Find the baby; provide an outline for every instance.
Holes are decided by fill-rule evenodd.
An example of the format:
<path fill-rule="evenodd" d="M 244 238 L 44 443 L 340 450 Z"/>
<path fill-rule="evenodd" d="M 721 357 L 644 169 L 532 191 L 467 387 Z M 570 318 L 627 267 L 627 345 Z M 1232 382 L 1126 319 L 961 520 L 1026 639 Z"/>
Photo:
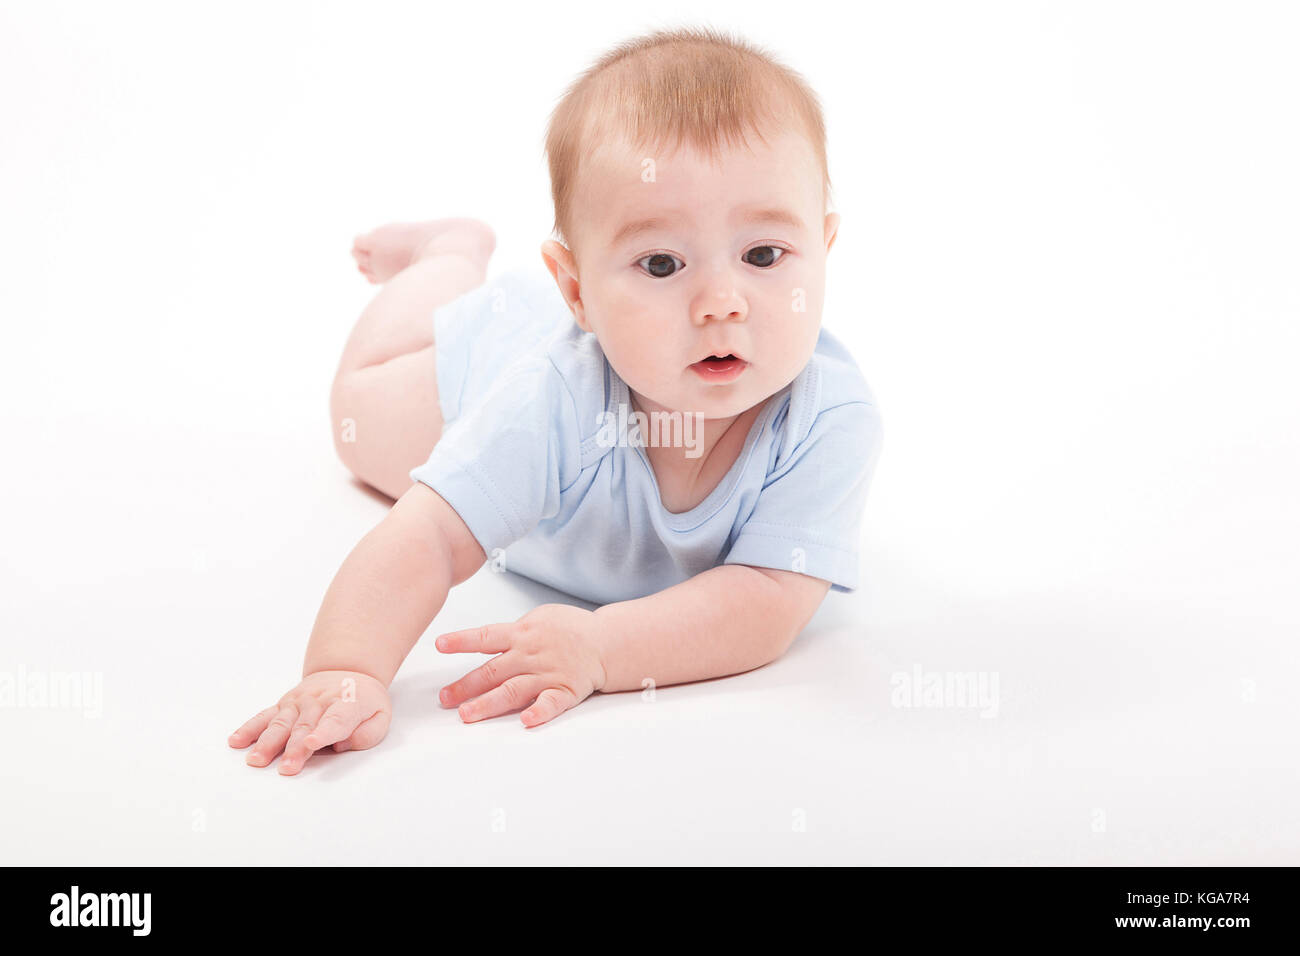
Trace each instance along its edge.
<path fill-rule="evenodd" d="M 543 724 L 591 695 L 737 674 L 782 656 L 830 590 L 857 587 L 860 520 L 882 435 L 870 390 L 846 349 L 820 327 L 826 264 L 840 217 L 830 212 L 823 123 L 816 97 L 800 77 L 757 48 L 705 28 L 657 32 L 618 46 L 575 81 L 552 113 L 546 143 L 558 237 L 540 247 L 549 276 L 520 269 L 484 286 L 495 237 L 485 224 L 458 219 L 386 226 L 358 239 L 353 252 L 365 277 L 384 286 L 361 316 L 345 347 L 331 396 L 337 452 L 353 473 L 397 502 L 347 557 L 323 599 L 308 645 L 301 682 L 229 737 L 251 766 L 267 766 L 281 751 L 280 774 L 296 774 L 317 749 L 369 749 L 385 736 L 391 718 L 388 684 L 456 586 L 489 561 L 599 605 L 595 611 L 564 604 L 544 604 L 517 620 L 440 635 L 439 651 L 494 656 L 439 692 L 467 723 L 520 710 L 526 728 Z"/>

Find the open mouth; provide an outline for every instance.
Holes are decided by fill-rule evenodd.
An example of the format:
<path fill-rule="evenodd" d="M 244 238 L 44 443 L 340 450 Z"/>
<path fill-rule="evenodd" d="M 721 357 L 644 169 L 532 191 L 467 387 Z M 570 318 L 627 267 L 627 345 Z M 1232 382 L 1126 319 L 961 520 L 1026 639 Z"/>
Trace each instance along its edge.
<path fill-rule="evenodd" d="M 741 374 L 749 364 L 731 352 L 724 355 L 711 355 L 689 366 L 705 381 L 722 382 L 733 380 Z"/>

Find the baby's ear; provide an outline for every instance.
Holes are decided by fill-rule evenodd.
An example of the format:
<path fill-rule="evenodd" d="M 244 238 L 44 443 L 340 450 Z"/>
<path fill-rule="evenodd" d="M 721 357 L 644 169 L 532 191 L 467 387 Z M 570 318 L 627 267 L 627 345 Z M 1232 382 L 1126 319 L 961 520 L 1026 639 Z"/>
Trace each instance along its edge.
<path fill-rule="evenodd" d="M 547 240 L 542 244 L 541 255 L 548 270 L 552 275 L 565 301 L 574 316 L 576 322 L 583 331 L 592 331 L 585 317 L 585 312 L 581 298 L 576 263 L 570 250 L 560 243 L 553 240 Z"/>
<path fill-rule="evenodd" d="M 825 220 L 825 234 L 826 250 L 828 254 L 833 245 L 838 233 L 838 229 L 841 218 L 838 213 L 828 213 Z"/>

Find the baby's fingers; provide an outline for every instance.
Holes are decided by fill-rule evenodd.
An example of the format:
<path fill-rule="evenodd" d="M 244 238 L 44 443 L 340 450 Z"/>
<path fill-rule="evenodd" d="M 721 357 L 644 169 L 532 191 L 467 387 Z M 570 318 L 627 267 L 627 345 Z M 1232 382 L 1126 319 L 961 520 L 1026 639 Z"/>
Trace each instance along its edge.
<path fill-rule="evenodd" d="M 486 693 L 460 706 L 459 713 L 463 722 L 473 722 L 497 716 L 524 707 L 536 697 L 540 683 L 539 679 L 531 675 L 523 675 L 510 678 Z"/>
<path fill-rule="evenodd" d="M 521 720 L 526 727 L 532 727 L 547 722 L 578 703 L 576 696 L 570 692 L 557 688 L 548 688 L 541 693 L 535 703 L 521 714 Z"/>
<path fill-rule="evenodd" d="M 522 663 L 517 655 L 506 653 L 493 658 L 440 691 L 440 701 L 443 707 L 458 706 L 465 701 L 484 694 L 511 678 L 518 676 L 522 673 Z"/>
<path fill-rule="evenodd" d="M 325 707 L 315 698 L 307 698 L 301 702 L 299 715 L 294 724 L 279 767 L 279 772 L 286 775 L 297 773 L 315 749 L 302 742 L 314 731 Z"/>
<path fill-rule="evenodd" d="M 341 753 L 350 750 L 365 750 L 375 746 L 386 736 L 391 720 L 390 712 L 383 709 L 376 710 L 353 726 L 355 717 L 365 713 L 354 702 L 343 706 L 350 708 L 341 719 L 342 724 L 336 724 L 332 720 L 326 733 L 322 736 L 320 727 L 325 725 L 324 718 L 307 740 L 308 744 L 318 749 L 329 745 L 330 738 L 340 736 L 333 744 L 334 751 Z"/>
<path fill-rule="evenodd" d="M 314 729 L 304 741 L 313 751 L 347 739 L 361 722 L 364 715 L 357 701 L 334 700 L 328 707 Z"/>
<path fill-rule="evenodd" d="M 292 724 L 298 712 L 297 706 L 291 703 L 281 707 L 260 736 L 257 742 L 247 755 L 246 762 L 252 766 L 266 766 L 282 750 L 291 730 Z"/>
<path fill-rule="evenodd" d="M 272 705 L 246 722 L 228 737 L 228 743 L 232 748 L 239 749 L 246 747 L 262 733 L 271 719 L 278 710 L 278 705 Z"/>

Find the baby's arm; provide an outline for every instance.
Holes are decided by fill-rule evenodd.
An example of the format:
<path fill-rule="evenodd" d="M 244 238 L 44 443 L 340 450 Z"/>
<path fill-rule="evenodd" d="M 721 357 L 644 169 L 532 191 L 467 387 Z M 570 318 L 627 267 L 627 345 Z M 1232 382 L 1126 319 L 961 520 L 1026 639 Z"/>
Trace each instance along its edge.
<path fill-rule="evenodd" d="M 400 665 L 444 603 L 450 587 L 469 578 L 485 560 L 484 552 L 457 513 L 433 490 L 417 482 L 396 503 L 382 522 L 359 542 L 341 566 L 323 600 L 308 644 L 301 682 L 276 703 L 245 723 L 229 740 L 231 747 L 242 748 L 257 740 L 246 760 L 252 766 L 267 766 L 283 748 L 280 773 L 296 774 L 315 750 L 334 744 L 336 750 L 361 749 L 377 744 L 387 732 L 390 708 L 387 690 Z"/>
<path fill-rule="evenodd" d="M 605 669 L 604 692 L 639 689 L 648 678 L 659 686 L 737 674 L 779 659 L 813 615 L 830 588 L 830 582 L 793 572 L 729 564 L 712 568 L 680 584 L 643 598 L 606 605 L 596 611 Z"/>
<path fill-rule="evenodd" d="M 442 606 L 451 587 L 469 578 L 486 561 L 484 552 L 463 521 L 444 499 L 427 486 L 417 482 L 398 500 L 382 522 L 362 538 L 344 562 L 325 595 L 312 631 L 304 663 L 303 676 L 324 670 L 345 670 L 365 673 L 389 686 L 403 661 Z"/>
<path fill-rule="evenodd" d="M 543 605 L 513 623 L 496 624 L 440 635 L 435 644 L 444 653 L 476 652 L 499 655 L 441 690 L 443 706 L 458 706 L 463 721 L 483 720 L 528 705 L 520 717 L 525 726 L 537 726 L 578 704 L 593 692 L 641 689 L 649 681 L 658 686 L 730 675 L 759 667 L 780 657 L 812 616 L 829 589 L 829 581 L 791 572 L 733 564 L 716 567 L 656 594 L 587 611 L 567 605 Z"/>

